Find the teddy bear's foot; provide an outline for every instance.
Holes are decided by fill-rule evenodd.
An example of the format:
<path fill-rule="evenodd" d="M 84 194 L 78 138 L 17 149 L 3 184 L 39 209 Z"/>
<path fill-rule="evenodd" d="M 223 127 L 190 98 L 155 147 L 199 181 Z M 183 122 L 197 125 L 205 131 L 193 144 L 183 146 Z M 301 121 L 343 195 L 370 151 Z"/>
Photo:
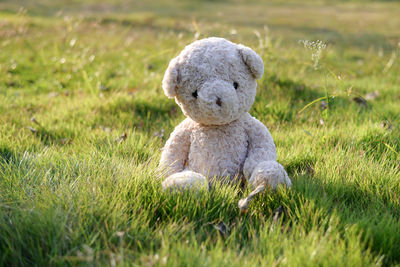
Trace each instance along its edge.
<path fill-rule="evenodd" d="M 196 189 L 207 188 L 208 190 L 208 183 L 206 178 L 201 174 L 191 171 L 183 171 L 174 174 L 166 178 L 162 183 L 162 188 L 165 189 L 176 189 L 180 190 L 189 189 Z"/>
<path fill-rule="evenodd" d="M 264 184 L 269 185 L 272 189 L 276 189 L 280 185 L 286 185 L 287 187 L 291 187 L 291 181 L 282 165 L 275 161 L 265 161 L 261 162 L 255 167 L 249 180 L 249 183 L 252 189 L 254 189 L 258 186 Z"/>

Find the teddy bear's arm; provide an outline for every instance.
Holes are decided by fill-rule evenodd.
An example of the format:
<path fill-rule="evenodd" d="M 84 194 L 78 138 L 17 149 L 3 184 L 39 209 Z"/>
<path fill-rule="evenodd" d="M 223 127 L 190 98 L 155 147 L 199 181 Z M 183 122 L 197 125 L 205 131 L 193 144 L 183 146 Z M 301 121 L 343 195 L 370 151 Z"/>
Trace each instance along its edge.
<path fill-rule="evenodd" d="M 274 188 L 279 184 L 286 184 L 290 187 L 291 182 L 287 174 L 282 165 L 277 162 L 276 148 L 271 135 L 266 127 L 259 121 L 249 115 L 246 121 L 249 146 L 248 147 L 248 155 L 245 161 L 243 169 L 244 176 L 249 182 L 252 187 L 256 187 L 260 184 L 266 183 L 270 185 Z"/>
<path fill-rule="evenodd" d="M 258 163 L 262 161 L 276 161 L 277 157 L 276 148 L 271 135 L 265 125 L 253 117 L 249 115 L 246 121 L 246 130 L 247 132 L 249 145 L 248 146 L 248 154 L 245 162 L 243 171 L 246 178 L 250 178 L 251 174 Z"/>
<path fill-rule="evenodd" d="M 166 177 L 178 172 L 184 170 L 186 161 L 187 162 L 190 145 L 191 121 L 186 119 L 174 129 L 166 143 L 162 151 L 161 158 L 159 164 L 160 168 L 163 170 Z"/>

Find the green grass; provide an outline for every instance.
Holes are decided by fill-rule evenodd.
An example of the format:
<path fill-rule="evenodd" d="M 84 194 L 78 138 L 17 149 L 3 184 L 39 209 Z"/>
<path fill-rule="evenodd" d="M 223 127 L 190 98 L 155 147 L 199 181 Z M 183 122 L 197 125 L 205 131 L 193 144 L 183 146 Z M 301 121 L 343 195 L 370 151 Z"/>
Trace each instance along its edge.
<path fill-rule="evenodd" d="M 230 266 L 311 265 L 338 266 L 400 265 L 400 22 L 398 2 L 275 1 L 263 4 L 256 1 L 153 1 L 149 4 L 115 0 L 107 3 L 92 1 L 21 1 L 17 4 L 8 0 L 0 3 L 0 265 L 107 265 Z M 162 94 L 161 81 L 169 60 L 195 39 L 214 35 L 221 36 L 253 47 L 264 59 L 265 75 L 259 82 L 257 98 L 251 113 L 268 126 L 278 148 L 278 158 L 292 176 L 293 188 L 289 191 L 268 192 L 256 198 L 246 215 L 240 215 L 237 204 L 242 195 L 236 187 L 220 186 L 208 192 L 170 194 L 161 190 L 156 170 L 161 149 L 172 130 L 184 117 L 174 102 Z M 303 47 L 299 40 L 318 40 L 326 42 L 317 70 L 313 66 L 310 50 Z M 361 98 L 374 91 L 380 92 L 376 98 L 363 102 Z M 28 9 L 18 11 L 21 5 Z"/>

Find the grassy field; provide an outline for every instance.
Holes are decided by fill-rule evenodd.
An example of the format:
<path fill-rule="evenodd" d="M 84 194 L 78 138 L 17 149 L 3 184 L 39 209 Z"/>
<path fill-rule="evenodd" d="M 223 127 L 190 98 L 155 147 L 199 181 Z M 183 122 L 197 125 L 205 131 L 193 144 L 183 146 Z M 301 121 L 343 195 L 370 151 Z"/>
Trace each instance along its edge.
<path fill-rule="evenodd" d="M 273 1 L 266 3 L 254 1 L 148 1 L 129 2 L 120 0 L 108 1 L 17 1 L 0 1 L 0 266 L 80 265 L 207 266 L 297 266 L 302 265 L 338 266 L 400 265 L 400 3 L 395 1 Z M 161 81 L 168 62 L 187 44 L 196 39 L 216 35 L 250 46 L 264 58 L 265 75 L 259 82 L 257 97 L 251 113 L 269 127 L 278 149 L 278 159 L 292 176 L 293 188 L 289 191 L 268 192 L 256 198 L 245 215 L 240 215 L 237 202 L 243 196 L 236 187 L 220 186 L 208 192 L 169 194 L 161 190 L 156 170 L 161 149 L 172 130 L 184 117 L 174 102 L 162 94 Z M 323 42 L 327 47 L 304 47 L 305 40 Z"/>

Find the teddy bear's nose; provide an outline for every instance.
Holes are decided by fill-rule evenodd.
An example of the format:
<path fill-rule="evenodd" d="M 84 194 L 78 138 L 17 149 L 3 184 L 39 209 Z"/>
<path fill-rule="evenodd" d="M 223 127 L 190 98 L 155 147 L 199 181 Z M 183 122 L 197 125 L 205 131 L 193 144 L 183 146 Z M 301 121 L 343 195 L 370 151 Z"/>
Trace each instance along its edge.
<path fill-rule="evenodd" d="M 222 103 L 221 98 L 218 97 L 216 101 L 216 104 L 221 107 Z"/>

